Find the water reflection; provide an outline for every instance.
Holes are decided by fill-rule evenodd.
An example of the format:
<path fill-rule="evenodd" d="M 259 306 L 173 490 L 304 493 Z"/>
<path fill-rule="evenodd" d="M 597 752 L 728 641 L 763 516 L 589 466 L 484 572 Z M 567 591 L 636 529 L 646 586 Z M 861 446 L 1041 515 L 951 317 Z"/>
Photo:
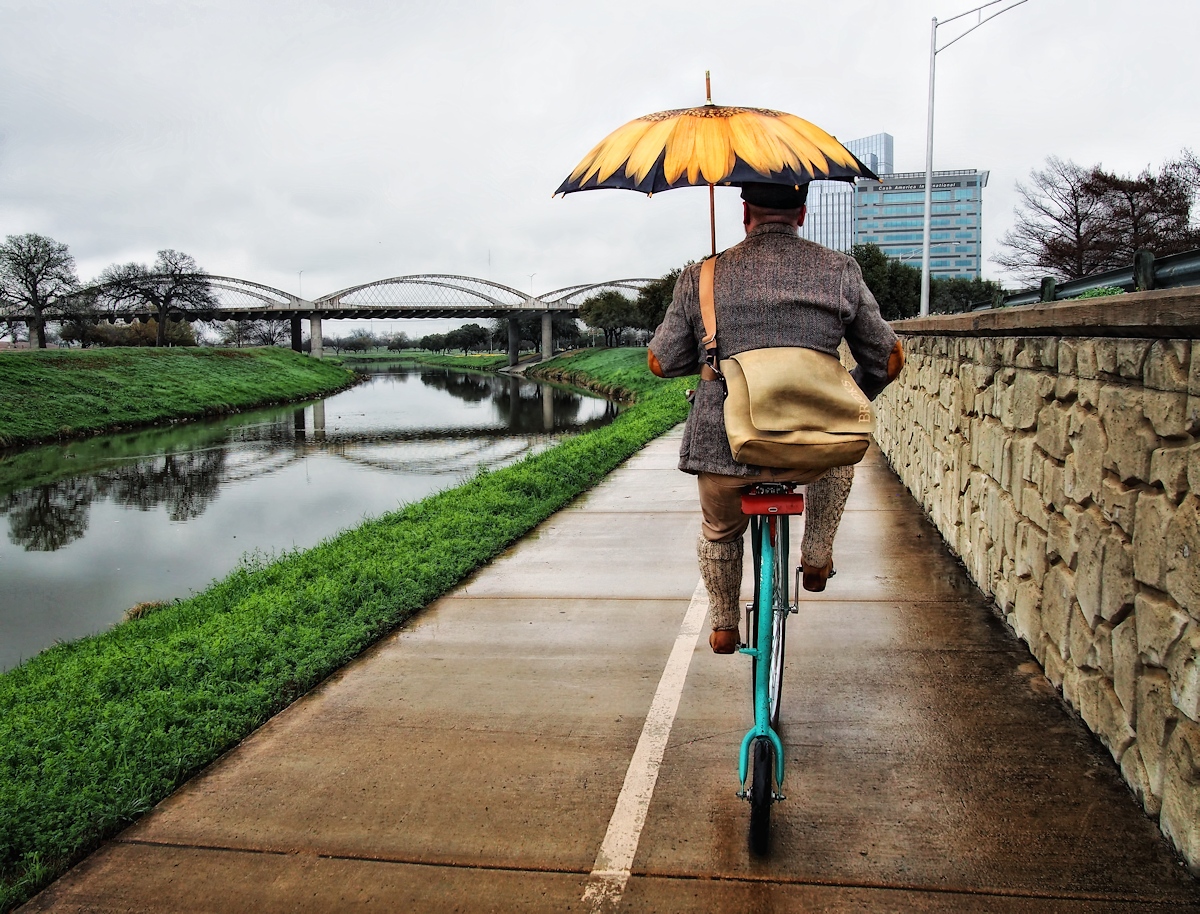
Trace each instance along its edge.
<path fill-rule="evenodd" d="M 609 423 L 617 411 L 613 403 L 515 378 L 432 369 L 379 371 L 365 384 L 329 399 L 201 423 L 163 427 L 20 451 L 0 457 L 0 514 L 7 517 L 9 543 L 0 545 L 0 670 L 59 638 L 74 637 L 106 627 L 137 601 L 183 596 L 228 571 L 244 551 L 304 548 L 354 523 L 468 478 L 481 466 L 498 467 L 551 444 L 557 436 Z M 45 620 L 70 615 L 66 625 Z"/>

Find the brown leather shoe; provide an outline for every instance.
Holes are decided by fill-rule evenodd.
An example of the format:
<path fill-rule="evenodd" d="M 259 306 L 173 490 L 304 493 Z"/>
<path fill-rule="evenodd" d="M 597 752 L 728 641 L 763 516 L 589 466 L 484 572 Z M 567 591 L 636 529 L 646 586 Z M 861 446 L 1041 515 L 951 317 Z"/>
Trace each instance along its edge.
<path fill-rule="evenodd" d="M 729 630 L 714 630 L 710 633 L 709 644 L 715 654 L 731 654 L 735 652 L 739 644 L 739 633 L 737 629 Z"/>
<path fill-rule="evenodd" d="M 821 592 L 826 588 L 827 580 L 834 572 L 832 558 L 825 567 L 812 566 L 802 561 L 802 585 L 805 590 L 813 592 Z"/>

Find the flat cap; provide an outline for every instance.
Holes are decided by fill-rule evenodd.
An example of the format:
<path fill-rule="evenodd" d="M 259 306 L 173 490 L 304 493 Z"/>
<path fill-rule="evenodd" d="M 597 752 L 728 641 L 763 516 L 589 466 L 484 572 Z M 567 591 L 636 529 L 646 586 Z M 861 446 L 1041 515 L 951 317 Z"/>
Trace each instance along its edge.
<path fill-rule="evenodd" d="M 794 185 L 763 183 L 747 183 L 741 186 L 741 198 L 752 205 L 769 209 L 788 210 L 798 209 L 806 204 L 808 192 L 808 184 Z"/>

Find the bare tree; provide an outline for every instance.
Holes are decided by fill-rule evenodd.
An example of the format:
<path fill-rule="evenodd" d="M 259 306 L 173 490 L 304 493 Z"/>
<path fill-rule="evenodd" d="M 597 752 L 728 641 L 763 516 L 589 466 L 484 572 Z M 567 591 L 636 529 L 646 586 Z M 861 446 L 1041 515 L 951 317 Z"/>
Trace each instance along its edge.
<path fill-rule="evenodd" d="M 99 280 L 104 295 L 119 307 L 146 306 L 153 310 L 157 321 L 157 346 L 166 344 L 166 321 L 175 315 L 215 308 L 217 303 L 210 287 L 206 272 L 200 268 L 191 256 L 171 249 L 159 250 L 153 268 L 137 263 L 110 266 L 102 273 Z"/>
<path fill-rule="evenodd" d="M 1105 259 L 1097 244 L 1104 209 L 1091 184 L 1092 171 L 1051 155 L 1044 170 L 1031 172 L 1029 185 L 1016 183 L 1021 204 L 1015 211 L 1016 223 L 1001 239 L 1006 250 L 992 258 L 994 262 L 1026 281 L 1035 281 L 1047 273 L 1062 279 L 1079 278 L 1104 269 Z"/>
<path fill-rule="evenodd" d="M 1094 169 L 1089 181 L 1090 190 L 1101 203 L 1102 217 L 1095 241 L 1104 261 L 1103 269 L 1118 269 L 1131 264 L 1137 251 L 1147 248 L 1159 257 L 1190 250 L 1200 242 L 1200 233 L 1190 229 L 1192 191 L 1168 163 L 1157 176 L 1146 168 L 1136 177 L 1127 177 L 1106 172 L 1099 167 Z"/>
<path fill-rule="evenodd" d="M 66 245 L 45 236 L 30 233 L 21 235 L 9 235 L 0 247 L 0 301 L 7 309 L 28 311 L 32 319 L 32 329 L 36 334 L 38 348 L 46 349 L 46 318 L 61 309 L 61 303 L 79 288 L 75 262 Z"/>
<path fill-rule="evenodd" d="M 1200 182 L 1200 166 L 1191 150 L 1185 150 L 1181 159 L 1167 162 L 1156 175 L 1148 167 L 1134 177 L 1107 172 L 1099 165 L 1086 169 L 1053 156 L 1047 159 L 1047 169 L 1031 172 L 1031 185 L 1016 184 L 1022 203 L 1016 210 L 1016 224 L 1001 239 L 1005 249 L 992 260 L 1027 282 L 1048 274 L 1060 279 L 1075 279 L 1107 270 L 1129 267 L 1137 250 L 1148 249 L 1160 257 L 1200 247 L 1200 230 L 1192 225 L 1192 207 Z"/>
<path fill-rule="evenodd" d="M 291 325 L 289 320 L 264 320 L 254 321 L 249 334 L 252 344 L 260 346 L 282 346 L 290 343 L 291 337 Z"/>

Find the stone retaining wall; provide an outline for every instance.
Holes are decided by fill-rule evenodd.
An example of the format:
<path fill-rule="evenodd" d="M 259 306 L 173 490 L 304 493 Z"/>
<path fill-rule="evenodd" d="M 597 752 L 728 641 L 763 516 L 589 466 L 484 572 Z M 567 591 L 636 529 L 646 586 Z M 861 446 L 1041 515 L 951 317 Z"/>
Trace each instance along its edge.
<path fill-rule="evenodd" d="M 1047 676 L 1111 752 L 1132 790 L 1196 871 L 1200 872 L 1200 494 L 1200 289 L 1188 294 L 1143 293 L 1105 300 L 899 322 L 909 360 L 901 376 L 877 401 L 876 439 L 894 468 L 924 507 L 979 586 L 1039 660 Z M 1141 314 L 1143 324 L 1132 325 L 1129 314 Z"/>

